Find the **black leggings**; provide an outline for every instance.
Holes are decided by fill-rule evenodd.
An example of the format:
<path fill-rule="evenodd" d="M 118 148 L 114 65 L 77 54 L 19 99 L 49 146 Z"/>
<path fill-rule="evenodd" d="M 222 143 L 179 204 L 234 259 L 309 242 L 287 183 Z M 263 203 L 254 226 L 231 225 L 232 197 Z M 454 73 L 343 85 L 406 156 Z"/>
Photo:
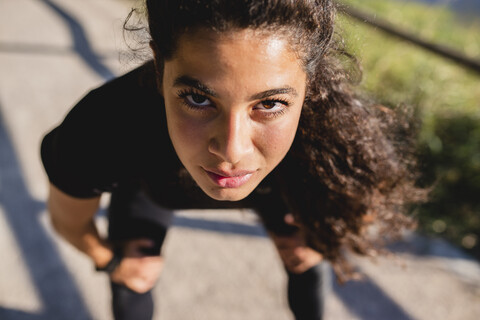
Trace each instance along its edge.
<path fill-rule="evenodd" d="M 112 300 L 112 309 L 115 320 L 151 320 L 153 316 L 154 304 L 151 291 L 141 294 L 133 291 L 122 285 L 111 282 Z"/>
<path fill-rule="evenodd" d="M 288 299 L 289 305 L 296 320 L 323 320 L 324 278 L 325 274 L 323 271 L 324 267 L 322 263 L 301 274 L 296 274 L 288 273 Z M 119 284 L 111 283 L 112 295 L 112 307 L 115 320 L 151 320 L 153 316 L 154 304 L 151 291 L 141 294 L 133 291 Z"/>
<path fill-rule="evenodd" d="M 328 265 L 324 262 L 322 262 L 313 267 L 301 274 L 295 274 L 287 271 L 288 279 L 288 288 L 287 288 L 289 307 L 297 320 L 319 320 L 323 319 L 324 305 L 324 297 L 330 285 L 330 274 Z"/>
<path fill-rule="evenodd" d="M 131 239 L 146 238 L 153 240 L 155 244 L 153 248 L 149 248 L 147 254 L 156 255 L 160 255 L 165 236 L 169 225 L 173 217 L 172 211 L 163 209 L 154 203 L 136 186 L 134 184 L 120 187 L 113 192 L 108 212 L 109 224 L 109 239 L 113 245 L 119 248 L 123 241 Z M 153 299 L 151 291 L 141 294 L 131 290 L 123 285 L 111 282 L 112 300 L 112 309 L 115 320 L 151 320 L 153 315 L 154 305 Z"/>
<path fill-rule="evenodd" d="M 172 218 L 172 212 L 161 208 L 153 203 L 144 193 L 133 187 L 123 187 L 115 191 L 112 195 L 109 211 L 109 239 L 114 245 L 128 239 L 141 238 L 150 238 L 156 243 L 155 247 L 150 254 L 156 255 L 161 254 L 161 250 L 167 230 Z M 325 284 L 328 279 L 325 275 L 326 265 L 322 263 L 301 274 L 295 274 L 288 272 L 288 302 L 296 320 L 321 320 L 323 312 L 323 299 Z M 141 294 L 135 292 L 122 285 L 111 282 L 113 315 L 116 320 L 152 320 L 154 305 L 151 291 Z"/>

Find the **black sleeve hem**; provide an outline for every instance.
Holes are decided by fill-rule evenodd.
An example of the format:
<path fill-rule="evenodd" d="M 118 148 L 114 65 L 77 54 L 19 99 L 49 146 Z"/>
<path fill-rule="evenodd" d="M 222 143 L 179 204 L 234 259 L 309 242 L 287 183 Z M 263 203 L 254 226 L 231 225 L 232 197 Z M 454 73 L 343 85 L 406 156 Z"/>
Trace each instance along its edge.
<path fill-rule="evenodd" d="M 56 128 L 46 135 L 43 139 L 41 145 L 41 159 L 50 183 L 51 183 L 63 192 L 73 197 L 85 199 L 89 198 L 93 198 L 97 197 L 101 195 L 101 191 L 92 190 L 91 188 L 77 188 L 73 187 L 66 181 L 61 178 L 61 174 L 58 169 L 58 165 L 55 160 L 55 145 L 56 134 L 59 128 Z"/>

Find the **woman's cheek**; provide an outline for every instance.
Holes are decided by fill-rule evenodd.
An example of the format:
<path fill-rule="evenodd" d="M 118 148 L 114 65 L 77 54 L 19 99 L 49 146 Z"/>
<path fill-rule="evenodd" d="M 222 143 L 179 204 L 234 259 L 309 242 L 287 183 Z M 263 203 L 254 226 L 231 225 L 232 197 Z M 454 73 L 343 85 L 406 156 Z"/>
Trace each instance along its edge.
<path fill-rule="evenodd" d="M 173 127 L 170 134 L 175 147 L 178 153 L 186 154 L 187 153 L 191 153 L 205 145 L 204 141 L 208 140 L 208 137 L 206 137 L 205 126 L 200 123 L 196 121 L 186 118 L 181 117 L 177 117 L 174 122 Z"/>
<path fill-rule="evenodd" d="M 269 155 L 276 158 L 277 161 L 281 160 L 289 150 L 293 141 L 297 128 L 299 122 L 294 119 L 287 119 L 290 121 L 285 121 L 273 126 L 268 127 L 264 135 L 263 143 L 264 147 Z"/>

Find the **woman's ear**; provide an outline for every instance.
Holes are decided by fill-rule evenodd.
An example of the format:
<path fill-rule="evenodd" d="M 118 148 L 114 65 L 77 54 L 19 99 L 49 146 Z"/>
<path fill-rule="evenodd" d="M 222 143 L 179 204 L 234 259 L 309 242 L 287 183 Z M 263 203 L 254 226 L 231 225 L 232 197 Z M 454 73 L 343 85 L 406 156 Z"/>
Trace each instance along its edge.
<path fill-rule="evenodd" d="M 149 45 L 153 53 L 153 59 L 155 71 L 155 75 L 157 84 L 157 89 L 159 93 L 163 95 L 163 89 L 162 85 L 163 77 L 163 68 L 164 60 L 157 47 L 153 40 L 149 41 Z"/>

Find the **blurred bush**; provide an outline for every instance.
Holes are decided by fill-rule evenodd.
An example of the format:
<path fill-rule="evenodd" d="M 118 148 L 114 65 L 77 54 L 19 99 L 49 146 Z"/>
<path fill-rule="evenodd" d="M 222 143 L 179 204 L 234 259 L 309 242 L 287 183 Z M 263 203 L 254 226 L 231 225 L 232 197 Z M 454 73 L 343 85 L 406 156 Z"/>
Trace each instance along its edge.
<path fill-rule="evenodd" d="M 432 201 L 424 205 L 420 209 L 419 220 L 424 231 L 431 233 L 438 233 L 453 241 L 480 258 L 480 252 L 478 242 L 480 235 L 480 119 L 465 114 L 445 116 L 439 113 L 436 118 L 432 130 L 435 141 L 432 146 L 427 138 L 419 144 L 419 151 L 422 162 L 424 177 L 432 182 L 437 181 L 432 194 Z"/>
<path fill-rule="evenodd" d="M 480 259 L 480 75 L 473 72 L 406 42 L 385 34 L 348 17 L 339 16 L 339 31 L 345 39 L 348 49 L 356 55 L 364 69 L 364 78 L 360 86 L 379 102 L 389 106 L 408 105 L 415 108 L 421 127 L 417 144 L 417 150 L 422 171 L 421 185 L 434 185 L 430 201 L 417 209 L 421 232 L 440 235 L 453 242 Z M 379 0 L 344 0 L 342 3 L 376 15 L 403 29 L 436 43 L 448 45 L 474 58 L 480 59 L 480 19 L 463 19 L 445 7 L 428 5 L 411 1 Z"/>

